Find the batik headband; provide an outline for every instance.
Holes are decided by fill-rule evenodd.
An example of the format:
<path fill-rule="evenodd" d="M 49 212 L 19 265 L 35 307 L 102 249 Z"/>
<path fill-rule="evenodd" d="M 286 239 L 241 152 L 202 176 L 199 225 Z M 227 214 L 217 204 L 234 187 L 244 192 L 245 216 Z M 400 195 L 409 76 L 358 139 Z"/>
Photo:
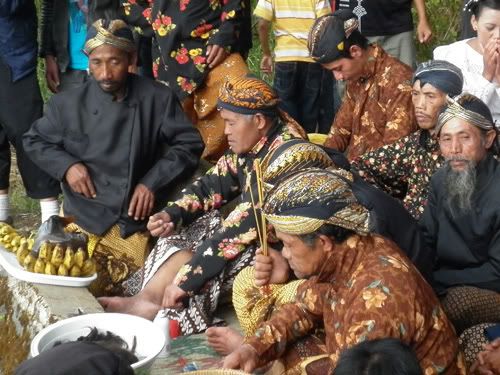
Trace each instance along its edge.
<path fill-rule="evenodd" d="M 105 44 L 111 45 L 127 52 L 133 52 L 136 48 L 134 41 L 132 32 L 125 22 L 121 20 L 114 20 L 108 21 L 101 19 L 93 23 L 93 24 L 89 29 L 87 33 L 87 39 L 83 49 L 86 54 L 90 55 L 94 49 Z"/>

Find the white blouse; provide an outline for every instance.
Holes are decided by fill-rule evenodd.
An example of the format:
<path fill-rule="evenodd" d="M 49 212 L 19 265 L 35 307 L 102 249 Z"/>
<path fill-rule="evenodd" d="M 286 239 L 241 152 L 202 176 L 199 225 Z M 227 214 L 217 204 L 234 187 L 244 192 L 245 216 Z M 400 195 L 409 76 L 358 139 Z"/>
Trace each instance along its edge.
<path fill-rule="evenodd" d="M 467 43 L 470 39 L 459 41 L 451 44 L 435 48 L 433 55 L 434 59 L 445 60 L 455 65 L 461 69 L 464 79 L 463 91 L 473 94 L 482 100 L 489 108 L 496 123 L 496 127 L 500 129 L 500 83 L 490 82 L 482 76 L 483 68 L 483 56 L 475 50 Z"/>

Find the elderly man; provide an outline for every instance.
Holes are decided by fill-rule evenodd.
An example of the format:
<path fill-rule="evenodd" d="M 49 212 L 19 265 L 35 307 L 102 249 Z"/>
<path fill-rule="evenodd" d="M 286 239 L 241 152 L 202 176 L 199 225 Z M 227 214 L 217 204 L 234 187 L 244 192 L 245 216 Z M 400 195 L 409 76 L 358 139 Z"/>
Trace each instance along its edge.
<path fill-rule="evenodd" d="M 249 70 L 238 52 L 243 50 L 249 35 L 240 36 L 241 33 L 249 33 L 249 28 L 241 25 L 247 24 L 249 10 L 245 9 L 249 1 L 235 0 L 204 0 L 190 1 L 152 0 L 147 2 L 148 7 L 144 8 L 137 0 L 127 0 L 122 3 L 127 21 L 135 26 L 139 26 L 144 35 L 154 37 L 153 50 L 153 73 L 155 77 L 169 85 L 181 101 L 185 110 L 201 134 L 206 146 L 203 155 L 204 159 L 215 162 L 228 147 L 224 133 L 224 120 L 217 110 L 217 96 L 220 87 L 227 77 L 236 77 L 245 75 Z"/>
<path fill-rule="evenodd" d="M 436 60 L 426 62 L 419 65 L 413 77 L 412 101 L 419 130 L 390 144 L 369 152 L 353 160 L 352 165 L 353 170 L 357 170 L 361 177 L 395 197 L 401 197 L 403 204 L 413 217 L 417 219 L 422 215 L 427 201 L 429 181 L 434 172 L 441 166 L 442 160 L 439 150 L 435 128 L 440 111 L 446 104 L 446 96 L 456 96 L 462 92 L 463 78 L 461 70 L 449 62 Z"/>
<path fill-rule="evenodd" d="M 24 137 L 24 146 L 32 160 L 53 177 L 62 182 L 64 197 L 64 215 L 75 217 L 76 223 L 68 230 L 83 231 L 90 236 L 89 246 L 97 261 L 99 278 L 94 290 L 95 294 L 115 294 L 120 292 L 121 282 L 144 263 L 149 236 L 145 231 L 147 218 L 165 202 L 167 190 L 180 178 L 189 175 L 196 167 L 204 145 L 197 131 L 185 116 L 174 94 L 165 86 L 127 72 L 133 61 L 135 48 L 131 31 L 122 20 L 97 20 L 89 30 L 84 50 L 89 56 L 89 68 L 92 79 L 78 88 L 52 97 L 48 104 L 46 115 L 35 123 Z"/>
<path fill-rule="evenodd" d="M 412 75 L 411 68 L 390 56 L 378 45 L 368 45 L 368 41 L 358 30 L 358 20 L 350 10 L 340 10 L 331 15 L 323 16 L 317 20 L 310 31 L 308 45 L 312 57 L 333 73 L 337 80 L 347 80 L 347 87 L 343 102 L 336 116 L 325 145 L 341 151 L 346 151 L 349 160 L 377 148 L 395 141 L 413 132 L 416 128 L 411 100 L 411 87 L 410 82 Z"/>
<path fill-rule="evenodd" d="M 434 275 L 436 292 L 441 295 L 443 307 L 459 334 L 469 327 L 480 323 L 500 321 L 500 217 L 500 198 L 498 192 L 500 181 L 500 169 L 491 149 L 497 136 L 490 110 L 481 100 L 469 94 L 462 94 L 452 100 L 446 109 L 440 114 L 436 130 L 442 155 L 445 159 L 445 165 L 432 177 L 428 204 L 421 221 L 421 226 L 428 247 L 436 252 L 436 260 Z M 470 354 L 466 353 L 468 362 L 473 362 Z"/>
<path fill-rule="evenodd" d="M 205 176 L 184 189 L 180 198 L 170 204 L 161 212 L 151 217 L 148 226 L 152 235 L 162 237 L 146 263 L 142 279 L 139 283 L 142 288 L 138 294 L 130 298 L 101 298 L 100 303 L 109 311 L 122 311 L 152 319 L 161 307 L 166 307 L 169 319 L 179 322 L 181 333 L 188 334 L 204 331 L 211 323 L 220 296 L 231 290 L 234 277 L 241 269 L 249 265 L 254 254 L 257 235 L 252 201 L 258 201 L 257 191 L 253 187 L 255 183 L 254 161 L 263 159 L 268 153 L 293 136 L 304 137 L 303 131 L 293 119 L 277 109 L 278 99 L 276 94 L 265 82 L 253 77 L 229 78 L 221 89 L 218 101 L 221 114 L 225 122 L 225 131 L 230 149 Z M 241 203 L 236 206 L 222 223 L 217 210 L 241 195 Z M 172 235 L 175 227 L 181 229 L 179 235 Z M 131 292 L 138 292 L 137 288 L 131 288 Z M 184 304 L 186 308 L 176 309 Z"/>
<path fill-rule="evenodd" d="M 394 243 L 370 232 L 369 226 L 370 216 L 368 210 L 357 202 L 345 178 L 336 173 L 319 169 L 308 169 L 288 177 L 272 189 L 266 198 L 263 210 L 268 221 L 275 229 L 277 237 L 283 242 L 283 255 L 298 279 L 290 284 L 276 285 L 283 281 L 277 267 L 270 277 L 271 284 L 260 290 L 255 287 L 246 291 L 248 295 L 265 296 L 270 300 L 285 302 L 275 309 L 268 320 L 261 322 L 255 332 L 245 339 L 244 343 L 224 360 L 224 367 L 241 368 L 249 373 L 279 357 L 289 373 L 330 374 L 343 350 L 361 341 L 389 337 L 398 338 L 413 348 L 425 374 L 452 374 L 465 373 L 455 334 L 430 286 L 426 283 L 408 259 Z M 256 304 L 247 304 L 242 311 L 261 307 Z M 251 276 L 253 272 L 241 272 L 237 279 Z M 237 303 L 240 297 L 236 293 L 232 302 Z"/>

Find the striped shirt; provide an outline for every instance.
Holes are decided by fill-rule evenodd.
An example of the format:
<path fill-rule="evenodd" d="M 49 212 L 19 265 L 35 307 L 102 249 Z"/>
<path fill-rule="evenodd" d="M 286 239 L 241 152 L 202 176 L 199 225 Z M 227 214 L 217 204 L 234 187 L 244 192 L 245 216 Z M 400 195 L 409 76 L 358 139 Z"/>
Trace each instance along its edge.
<path fill-rule="evenodd" d="M 309 32 L 315 20 L 324 15 L 331 13 L 331 9 L 328 0 L 259 0 L 257 5 L 254 11 L 254 15 L 268 21 L 273 23 L 274 33 L 276 42 L 274 53 L 276 62 L 285 61 L 298 61 L 313 62 L 307 47 L 307 41 Z"/>

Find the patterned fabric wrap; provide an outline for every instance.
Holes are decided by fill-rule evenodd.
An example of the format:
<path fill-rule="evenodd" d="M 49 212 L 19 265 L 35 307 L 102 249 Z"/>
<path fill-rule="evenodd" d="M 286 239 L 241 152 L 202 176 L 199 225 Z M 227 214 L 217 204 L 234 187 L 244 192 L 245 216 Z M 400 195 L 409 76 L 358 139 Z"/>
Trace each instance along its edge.
<path fill-rule="evenodd" d="M 345 42 L 351 35 L 354 31 L 358 30 L 359 22 L 356 16 L 349 9 L 341 9 L 331 14 L 320 17 L 316 20 L 310 31 L 308 41 L 308 48 L 313 59 L 319 63 L 323 64 L 331 62 L 343 57 L 348 51 L 345 50 Z"/>
<path fill-rule="evenodd" d="M 264 203 L 263 210 L 268 221 L 275 229 L 285 233 L 299 235 L 311 233 L 317 230 L 324 224 L 330 224 L 352 230 L 361 235 L 366 235 L 369 231 L 369 212 L 365 207 L 358 203 L 349 185 L 349 181 L 352 181 L 352 175 L 344 170 L 328 171 L 316 168 L 312 168 L 292 175 L 282 181 L 270 191 Z"/>
<path fill-rule="evenodd" d="M 419 80 L 422 86 L 427 83 L 451 96 L 455 96 L 462 93 L 463 85 L 463 76 L 461 71 L 458 67 L 451 63 L 443 60 L 429 60 L 418 65 L 413 77 L 413 83 Z"/>
<path fill-rule="evenodd" d="M 265 82 L 255 77 L 248 75 L 244 77 L 236 77 L 230 78 L 221 86 L 219 94 L 218 107 L 242 114 L 251 114 L 262 113 L 271 116 L 276 116 L 277 112 L 277 107 L 279 98 L 274 90 Z"/>
<path fill-rule="evenodd" d="M 266 155 L 262 161 L 261 166 L 263 173 L 263 179 L 267 189 L 270 189 L 276 182 L 297 171 L 309 168 L 318 168 L 325 169 L 334 165 L 329 155 L 319 146 L 301 139 L 293 139 L 284 143 Z"/>
<path fill-rule="evenodd" d="M 448 98 L 448 104 L 438 117 L 438 121 L 436 127 L 436 133 L 439 134 L 443 126 L 449 121 L 454 118 L 459 118 L 466 121 L 472 125 L 486 131 L 495 129 L 493 119 L 490 111 L 486 105 L 478 98 L 473 95 L 465 93 L 452 98 Z"/>
<path fill-rule="evenodd" d="M 132 52 L 136 50 L 132 32 L 125 22 L 121 20 L 114 20 L 108 21 L 101 19 L 94 22 L 90 28 L 88 29 L 86 42 L 84 46 L 84 52 L 88 55 L 90 55 L 94 49 L 103 45 L 108 44 L 127 52 Z"/>

